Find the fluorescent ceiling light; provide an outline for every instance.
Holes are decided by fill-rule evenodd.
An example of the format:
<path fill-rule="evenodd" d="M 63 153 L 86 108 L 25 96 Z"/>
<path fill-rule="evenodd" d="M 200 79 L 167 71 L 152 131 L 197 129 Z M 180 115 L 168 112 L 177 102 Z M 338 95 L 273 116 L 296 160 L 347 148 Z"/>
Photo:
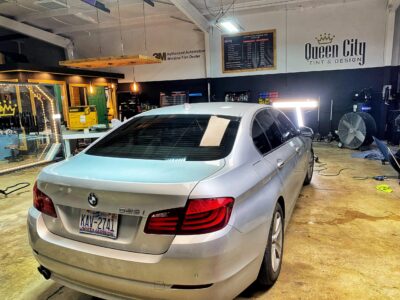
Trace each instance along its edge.
<path fill-rule="evenodd" d="M 217 25 L 223 30 L 228 33 L 239 33 L 240 31 L 240 26 L 234 22 L 230 20 L 223 20 L 225 21 L 218 22 Z"/>

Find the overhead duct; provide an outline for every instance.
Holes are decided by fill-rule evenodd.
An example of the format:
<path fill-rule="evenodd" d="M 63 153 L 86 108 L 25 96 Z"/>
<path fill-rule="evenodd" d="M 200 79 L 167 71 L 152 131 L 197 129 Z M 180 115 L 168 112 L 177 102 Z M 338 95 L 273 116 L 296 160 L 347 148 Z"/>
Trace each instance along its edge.
<path fill-rule="evenodd" d="M 68 6 L 66 2 L 61 0 L 37 0 L 39 1 L 35 1 L 34 4 L 51 10 L 55 9 L 68 8 Z"/>

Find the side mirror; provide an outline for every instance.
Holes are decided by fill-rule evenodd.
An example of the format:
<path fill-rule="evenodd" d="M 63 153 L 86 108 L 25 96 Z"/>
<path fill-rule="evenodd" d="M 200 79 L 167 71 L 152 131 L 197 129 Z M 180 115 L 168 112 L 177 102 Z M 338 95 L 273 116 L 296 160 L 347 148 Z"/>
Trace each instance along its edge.
<path fill-rule="evenodd" d="M 312 129 L 308 127 L 300 127 L 299 130 L 300 135 L 313 139 L 314 137 L 314 133 Z"/>

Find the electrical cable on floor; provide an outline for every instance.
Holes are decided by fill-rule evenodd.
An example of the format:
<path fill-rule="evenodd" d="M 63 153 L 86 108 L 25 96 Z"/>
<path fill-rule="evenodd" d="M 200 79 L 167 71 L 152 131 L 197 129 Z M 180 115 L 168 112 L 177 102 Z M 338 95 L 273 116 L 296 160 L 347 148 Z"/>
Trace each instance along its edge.
<path fill-rule="evenodd" d="M 27 182 L 22 182 L 11 186 L 9 186 L 4 189 L 0 189 L 0 194 L 2 194 L 6 197 L 10 194 L 17 191 L 25 188 L 31 185 Z M 11 191 L 8 190 L 12 189 L 11 190 Z"/>
<path fill-rule="evenodd" d="M 314 155 L 314 160 L 318 165 L 318 166 L 322 168 L 316 169 L 313 170 L 319 175 L 322 176 L 333 177 L 338 176 L 345 170 L 355 170 L 352 168 L 344 168 L 340 169 L 337 173 L 331 174 L 322 174 L 321 172 L 326 170 L 328 169 L 327 164 L 319 161 L 319 157 L 316 155 Z M 377 181 L 383 181 L 393 179 L 399 179 L 395 176 L 392 176 L 381 175 L 377 176 L 352 176 L 353 179 L 358 180 L 364 180 L 373 179 Z"/>
<path fill-rule="evenodd" d="M 340 169 L 337 173 L 329 174 L 321 174 L 321 172 L 322 170 L 318 172 L 318 175 L 323 176 L 330 177 L 334 177 L 338 176 L 345 170 L 354 170 L 351 168 L 344 168 Z"/>
<path fill-rule="evenodd" d="M 314 157 L 315 162 L 317 163 L 319 167 L 322 167 L 319 169 L 314 169 L 315 173 L 316 171 L 318 175 L 328 177 L 334 177 L 338 176 L 345 170 L 354 170 L 351 168 L 341 168 L 337 173 L 327 174 L 322 174 L 321 172 L 326 170 L 328 169 L 327 165 L 329 164 L 322 162 L 320 162 L 319 158 L 316 154 Z"/>
<path fill-rule="evenodd" d="M 318 167 L 320 167 L 319 169 L 315 168 L 314 167 L 314 171 L 318 173 L 320 172 L 328 169 L 327 167 L 327 163 L 324 163 L 318 162 Z"/>
<path fill-rule="evenodd" d="M 373 179 L 377 181 L 382 181 L 394 179 L 394 180 L 398 180 L 398 178 L 397 176 L 383 175 L 380 175 L 376 176 L 354 176 L 351 178 L 358 180 L 362 180 Z"/>

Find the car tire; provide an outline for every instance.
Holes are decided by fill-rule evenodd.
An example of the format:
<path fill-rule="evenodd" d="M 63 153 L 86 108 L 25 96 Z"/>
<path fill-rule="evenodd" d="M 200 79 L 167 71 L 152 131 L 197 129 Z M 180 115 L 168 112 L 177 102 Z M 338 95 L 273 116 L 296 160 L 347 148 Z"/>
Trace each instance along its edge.
<path fill-rule="evenodd" d="M 309 185 L 311 181 L 313 176 L 314 166 L 314 153 L 312 148 L 311 151 L 307 167 L 307 173 L 303 183 L 303 185 Z"/>
<path fill-rule="evenodd" d="M 276 281 L 280 273 L 283 255 L 284 231 L 284 220 L 283 211 L 281 205 L 277 203 L 274 211 L 269 232 L 267 246 L 265 250 L 263 259 L 257 280 L 256 282 L 262 287 L 267 288 L 273 285 Z"/>

